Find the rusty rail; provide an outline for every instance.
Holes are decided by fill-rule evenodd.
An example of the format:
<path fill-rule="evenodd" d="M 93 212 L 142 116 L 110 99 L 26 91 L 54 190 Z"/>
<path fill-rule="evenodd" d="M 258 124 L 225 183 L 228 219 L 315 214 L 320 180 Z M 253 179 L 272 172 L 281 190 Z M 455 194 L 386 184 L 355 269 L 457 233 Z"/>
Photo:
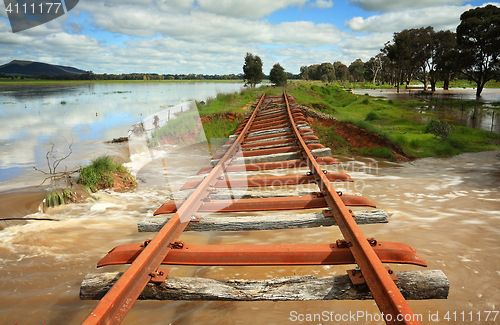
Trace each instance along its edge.
<path fill-rule="evenodd" d="M 419 324 L 414 320 L 413 313 L 404 298 L 359 227 L 326 176 L 322 171 L 301 136 L 296 125 L 292 122 L 292 127 L 299 145 L 311 171 L 315 178 L 320 189 L 324 194 L 329 207 L 332 211 L 335 219 L 345 239 L 350 244 L 350 248 L 353 255 L 380 310 L 385 314 L 391 314 L 391 320 L 386 319 L 387 324 Z M 287 109 L 290 120 L 293 121 L 293 119 L 289 104 L 288 97 L 284 91 L 284 93 Z M 399 315 L 403 315 L 403 321 L 397 321 Z M 406 321 L 407 317 L 412 320 Z"/>
<path fill-rule="evenodd" d="M 143 243 L 118 246 L 107 254 L 97 265 L 132 264 L 86 319 L 83 324 L 119 324 L 147 284 L 152 281 L 162 282 L 169 271 L 160 269 L 160 264 L 199 265 L 322 265 L 357 264 L 379 308 L 385 316 L 384 320 L 389 324 L 419 324 L 414 320 L 413 313 L 382 262 L 426 266 L 425 262 L 407 245 L 396 243 L 385 243 L 366 238 L 354 220 L 346 205 L 376 206 L 362 197 L 337 194 L 330 181 L 352 181 L 348 175 L 339 173 L 327 173 L 320 169 L 320 164 L 338 163 L 331 157 L 317 158 L 310 151 L 324 147 L 316 143 L 305 143 L 318 140 L 315 136 L 304 134 L 313 132 L 308 129 L 299 130 L 298 125 L 306 123 L 302 114 L 290 108 L 288 96 L 284 91 L 282 103 L 286 103 L 286 109 L 273 109 L 257 118 L 258 113 L 264 101 L 265 95 L 261 97 L 252 114 L 237 130 L 238 138 L 227 142 L 228 151 L 212 157 L 220 160 L 215 167 L 202 168 L 199 173 L 209 173 L 203 180 L 187 183 L 183 188 L 197 188 L 185 201 L 167 202 L 154 213 L 175 213 L 152 240 Z M 308 245 L 307 249 L 300 245 L 242 245 L 212 246 L 187 245 L 177 241 L 189 222 L 197 220 L 196 211 L 215 211 L 219 212 L 323 208 L 325 217 L 333 217 L 346 240 L 338 240 L 336 244 Z M 311 172 L 305 176 L 291 176 L 260 178 L 251 178 L 247 181 L 257 186 L 274 185 L 274 180 L 290 185 L 315 182 L 321 191 L 313 196 L 248 199 L 232 202 L 228 200 L 211 200 L 209 196 L 217 191 L 217 187 L 240 187 L 246 180 L 227 181 L 218 177 L 223 173 L 239 169 L 230 163 L 241 149 L 242 157 L 299 152 L 303 159 L 261 163 L 245 163 L 245 170 L 261 170 L 308 166 Z M 289 128 L 286 132 L 274 131 L 275 137 L 287 136 L 287 140 L 269 140 L 267 144 L 286 145 L 282 147 L 261 148 L 255 141 L 274 138 L 259 132 L 274 129 Z M 276 120 L 267 123 L 264 116 Z M 251 130 L 257 134 L 247 139 Z"/>
<path fill-rule="evenodd" d="M 220 161 L 207 176 L 167 223 L 134 261 L 118 281 L 103 298 L 98 305 L 85 320 L 83 324 L 120 324 L 146 285 L 152 278 L 163 275 L 163 271 L 158 269 L 161 263 L 170 250 L 170 245 L 177 240 L 196 213 L 209 193 L 207 189 L 214 183 L 239 149 L 240 144 L 248 131 L 266 95 L 263 94 L 257 106 L 243 130 Z"/>

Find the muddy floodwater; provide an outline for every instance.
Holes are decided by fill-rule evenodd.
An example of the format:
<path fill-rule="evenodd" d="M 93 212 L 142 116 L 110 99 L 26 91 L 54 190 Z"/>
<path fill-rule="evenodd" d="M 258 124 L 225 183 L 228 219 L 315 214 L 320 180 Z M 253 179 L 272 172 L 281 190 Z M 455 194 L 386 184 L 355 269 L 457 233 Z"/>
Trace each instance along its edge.
<path fill-rule="evenodd" d="M 126 85 L 120 91 L 119 84 L 110 90 L 94 89 L 95 94 L 78 95 L 79 89 L 68 94 L 55 93 L 54 98 L 32 96 L 39 104 L 29 101 L 23 96 L 1 100 L 16 102 L 22 113 L 26 103 L 26 114 L 16 115 L 2 104 L 0 201 L 1 217 L 51 218 L 58 221 L 0 221 L 0 324 L 80 324 L 96 305 L 97 301 L 79 301 L 79 289 L 82 279 L 89 273 L 125 270 L 127 266 L 115 266 L 95 269 L 96 262 L 115 246 L 140 242 L 153 237 L 155 233 L 138 233 L 137 221 L 150 215 L 170 197 L 172 188 L 198 176 L 191 175 L 201 167 L 209 164 L 210 151 L 204 144 L 190 147 L 190 159 L 186 160 L 176 147 L 164 147 L 158 152 L 152 152 L 146 160 L 130 154 L 128 144 L 111 144 L 103 141 L 126 135 L 132 123 L 165 105 L 170 95 L 167 91 L 145 92 Z M 382 241 L 404 242 L 414 248 L 427 263 L 430 270 L 442 270 L 451 282 L 448 300 L 410 301 L 409 305 L 425 324 L 497 324 L 499 320 L 500 289 L 500 151 L 459 155 L 445 159 L 426 158 L 407 163 L 392 163 L 382 160 L 348 156 L 335 156 L 341 165 L 326 167 L 331 171 L 344 171 L 351 175 L 356 182 L 334 186 L 344 192 L 361 193 L 390 215 L 388 224 L 360 226 L 366 236 Z M 122 324 L 295 324 L 294 315 L 335 314 L 375 315 L 380 312 L 373 301 L 246 302 L 227 302 L 137 301 Z M 31 166 L 44 167 L 46 149 L 54 141 L 63 154 L 66 142 L 60 135 L 73 140 L 73 154 L 67 162 L 69 169 L 103 153 L 118 157 L 137 174 L 138 184 L 136 189 L 119 193 L 111 191 L 98 192 L 96 202 L 57 207 L 45 213 L 37 212 L 42 190 L 34 188 L 42 178 Z M 190 244 L 302 244 L 333 243 L 343 236 L 335 226 L 309 229 L 268 231 L 185 233 L 179 239 Z M 218 267 L 170 266 L 170 276 L 188 276 L 218 279 L 258 279 L 309 274 L 319 276 L 344 274 L 352 266 Z M 360 318 L 343 322 L 327 319 L 303 323 L 312 324 L 384 324 Z M 42 104 L 50 102 L 63 111 L 45 118 Z M 72 104 L 86 101 L 86 112 L 70 113 Z M 417 266 L 391 265 L 393 270 L 420 270 Z M 107 102 L 105 92 L 112 92 L 115 100 Z M 127 104 L 138 103 L 137 109 L 127 110 Z M 268 175 L 281 175 L 284 171 L 272 171 Z M 307 170 L 299 169 L 290 172 L 302 174 Z M 316 190 L 312 186 L 303 186 L 304 190 Z M 267 188 L 284 191 L 288 189 Z"/>

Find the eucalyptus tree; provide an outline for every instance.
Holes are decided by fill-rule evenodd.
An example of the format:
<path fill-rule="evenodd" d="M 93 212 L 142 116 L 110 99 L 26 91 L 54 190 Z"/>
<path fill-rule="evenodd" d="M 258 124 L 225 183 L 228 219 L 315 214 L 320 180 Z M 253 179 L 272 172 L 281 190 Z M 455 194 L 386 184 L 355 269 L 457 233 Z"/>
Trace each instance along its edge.
<path fill-rule="evenodd" d="M 287 83 L 287 74 L 282 66 L 278 63 L 276 63 L 270 71 L 269 77 L 271 82 L 275 85 L 281 87 L 286 85 Z"/>
<path fill-rule="evenodd" d="M 244 71 L 243 77 L 247 84 L 251 85 L 251 88 L 255 88 L 255 85 L 261 82 L 264 76 L 262 69 L 263 63 L 259 56 L 246 52 L 245 61 L 243 68 L 243 73 Z"/>
<path fill-rule="evenodd" d="M 383 66 L 383 55 L 384 54 L 380 53 L 374 57 L 370 58 L 364 65 L 365 70 L 364 77 L 366 79 L 371 80 L 371 83 L 375 84 L 377 76 L 378 73 L 382 70 Z"/>
<path fill-rule="evenodd" d="M 301 66 L 300 69 L 300 78 L 304 80 L 309 80 L 309 67 L 307 66 Z"/>
<path fill-rule="evenodd" d="M 457 71 L 457 67 L 456 34 L 450 31 L 440 31 L 435 33 L 432 51 L 432 59 L 433 65 L 430 74 L 431 90 L 435 91 L 436 82 L 443 79 L 444 83 L 443 89 L 448 90 L 451 77 L 453 73 Z"/>
<path fill-rule="evenodd" d="M 500 78 L 500 68 L 499 64 L 500 56 L 500 8 L 493 5 L 488 5 L 484 7 L 480 7 L 464 12 L 460 18 L 461 22 L 457 28 L 457 44 L 459 51 L 459 61 L 462 67 L 462 72 L 477 84 L 476 96 L 479 97 L 487 81 Z"/>
<path fill-rule="evenodd" d="M 358 82 L 364 81 L 365 63 L 360 59 L 356 59 L 356 60 L 352 62 L 348 68 L 351 78 L 352 76 L 353 81 Z"/>
<path fill-rule="evenodd" d="M 418 79 L 424 83 L 424 87 L 427 88 L 428 78 L 428 64 L 431 57 L 431 53 L 432 35 L 434 32 L 432 27 L 416 29 L 406 29 L 400 32 L 394 33 L 393 42 L 387 42 L 381 51 L 387 56 L 394 65 L 396 73 L 398 93 L 400 84 L 404 82 L 409 85 L 413 78 Z"/>
<path fill-rule="evenodd" d="M 349 70 L 347 66 L 341 62 L 339 61 L 337 61 L 333 63 L 333 64 L 335 71 L 335 78 L 340 81 L 344 81 L 349 80 Z"/>

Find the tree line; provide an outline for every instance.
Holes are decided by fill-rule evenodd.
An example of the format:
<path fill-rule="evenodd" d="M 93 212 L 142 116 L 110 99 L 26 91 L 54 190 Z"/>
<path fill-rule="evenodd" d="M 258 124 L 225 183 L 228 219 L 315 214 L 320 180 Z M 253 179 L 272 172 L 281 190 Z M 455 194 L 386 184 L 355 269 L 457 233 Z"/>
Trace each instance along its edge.
<path fill-rule="evenodd" d="M 422 82 L 426 91 L 430 83 L 431 90 L 435 91 L 437 81 L 444 81 L 444 89 L 448 89 L 451 78 L 459 75 L 464 76 L 477 84 L 476 97 L 480 95 L 487 81 L 494 79 L 500 80 L 500 8 L 492 5 L 472 9 L 463 13 L 460 18 L 461 22 L 455 32 L 447 31 L 434 31 L 433 27 L 414 29 L 408 29 L 395 33 L 392 41 L 387 42 L 381 52 L 366 62 L 358 59 L 351 63 L 348 67 L 340 62 L 316 64 L 299 68 L 301 79 L 312 80 L 321 80 L 325 82 L 338 81 L 348 81 L 352 82 L 367 81 L 374 83 L 388 83 L 397 87 L 404 84 L 409 85 L 412 80 L 418 80 Z"/>
<path fill-rule="evenodd" d="M 112 74 L 97 74 L 91 71 L 87 71 L 86 73 L 80 74 L 50 75 L 38 75 L 22 76 L 24 75 L 17 76 L 9 75 L 0 73 L 0 78 L 6 78 L 15 79 L 13 78 L 28 79 L 55 80 L 243 80 L 243 73 L 235 74 L 228 74 L 220 75 L 216 74 L 212 75 L 204 74 L 168 74 L 146 73 L 134 73 Z"/>

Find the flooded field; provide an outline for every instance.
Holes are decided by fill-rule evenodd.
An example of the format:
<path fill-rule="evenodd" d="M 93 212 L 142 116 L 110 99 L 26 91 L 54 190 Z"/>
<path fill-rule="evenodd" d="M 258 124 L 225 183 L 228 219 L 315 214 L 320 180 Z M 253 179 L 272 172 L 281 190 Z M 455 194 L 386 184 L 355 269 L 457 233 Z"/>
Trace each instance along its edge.
<path fill-rule="evenodd" d="M 17 101 L 10 110 L 2 108 L 1 148 L 3 157 L 0 167 L 0 212 L 2 217 L 50 218 L 58 221 L 0 221 L 0 324 L 80 324 L 96 305 L 96 301 L 79 301 L 79 289 L 82 279 L 89 273 L 124 270 L 127 266 L 114 266 L 96 270 L 95 265 L 109 250 L 118 245 L 141 242 L 153 237 L 154 233 L 137 233 L 137 221 L 150 215 L 170 198 L 175 185 L 197 177 L 191 175 L 201 166 L 209 165 L 210 152 L 202 145 L 190 148 L 190 160 L 186 160 L 176 148 L 163 146 L 161 158 L 145 164 L 131 155 L 127 144 L 111 144 L 104 141 L 125 135 L 133 123 L 167 105 L 174 96 L 166 92 L 131 89 L 95 89 L 87 97 L 74 90 L 74 97 L 57 92 L 47 97 L 11 97 L 5 101 Z M 365 235 L 384 241 L 402 242 L 412 246 L 427 262 L 429 270 L 441 269 L 450 280 L 450 294 L 447 300 L 409 302 L 415 314 L 422 315 L 422 324 L 497 324 L 500 318 L 485 320 L 486 311 L 499 311 L 500 294 L 500 151 L 461 155 L 446 159 L 426 158 L 407 163 L 392 163 L 382 160 L 348 156 L 335 156 L 342 164 L 327 169 L 348 172 L 356 182 L 336 186 L 336 190 L 359 192 L 390 214 L 389 224 L 360 226 Z M 138 301 L 122 324 L 294 324 L 292 314 L 320 314 L 325 311 L 341 314 L 363 312 L 377 315 L 378 309 L 373 301 L 237 302 Z M 42 178 L 31 166 L 44 167 L 47 148 L 54 141 L 62 154 L 72 139 L 74 153 L 67 162 L 69 167 L 88 162 L 90 158 L 105 154 L 118 157 L 137 173 L 138 185 L 136 189 L 124 192 L 104 191 L 98 193 L 95 203 L 74 204 L 55 208 L 46 213 L 36 212 L 41 190 L 34 189 Z M 184 233 L 179 239 L 191 244 L 299 244 L 332 243 L 343 237 L 336 227 L 270 231 Z M 269 267 L 192 267 L 172 266 L 170 276 L 187 276 L 227 279 L 247 278 L 256 279 L 309 274 L 320 276 L 342 274 L 353 266 Z M 393 265 L 394 270 L 419 270 L 417 266 Z M 429 315 L 439 315 L 438 321 L 429 321 Z M 84 105 L 74 113 L 70 107 L 78 107 L 83 101 Z M 381 324 L 382 322 L 347 322 L 351 323 Z M 461 313 L 474 319 L 461 320 Z M 280 171 L 272 171 L 269 175 L 279 175 Z M 303 174 L 306 169 L 293 171 Z M 188 94 L 181 101 L 192 98 Z M 329 320 L 322 324 L 336 324 Z M 445 320 L 446 312 L 451 320 Z"/>
<path fill-rule="evenodd" d="M 388 100 L 405 100 L 420 99 L 424 100 L 422 106 L 417 108 L 421 112 L 431 112 L 435 114 L 440 118 L 445 118 L 453 120 L 455 124 L 493 132 L 500 133 L 500 113 L 499 106 L 494 106 L 491 104 L 500 102 L 500 89 L 485 88 L 482 93 L 480 100 L 486 104 L 482 106 L 465 108 L 461 104 L 462 101 L 476 101 L 475 89 L 453 88 L 447 91 L 438 88 L 433 94 L 419 95 L 420 90 L 414 89 L 401 89 L 399 95 L 396 89 L 355 89 L 354 93 L 360 95 L 368 94 L 369 96 L 381 97 Z M 422 117 L 416 122 L 427 123 L 430 119 L 430 117 Z"/>

